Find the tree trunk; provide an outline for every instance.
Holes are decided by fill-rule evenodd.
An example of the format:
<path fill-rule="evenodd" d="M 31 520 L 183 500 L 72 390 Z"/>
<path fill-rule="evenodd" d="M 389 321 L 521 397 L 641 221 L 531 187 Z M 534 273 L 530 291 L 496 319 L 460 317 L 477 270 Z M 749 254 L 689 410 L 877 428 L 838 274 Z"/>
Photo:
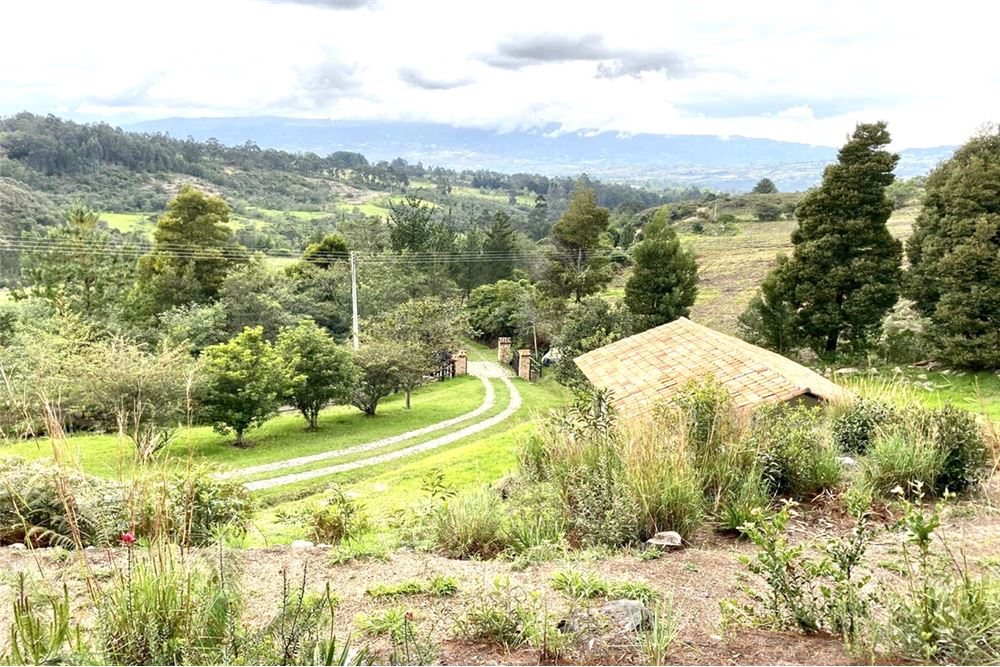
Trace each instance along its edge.
<path fill-rule="evenodd" d="M 832 353 L 836 352 L 837 348 L 840 331 L 839 329 L 835 329 L 829 333 L 826 341 L 825 348 L 825 352 Z"/>
<path fill-rule="evenodd" d="M 318 430 L 318 409 L 313 408 L 312 410 L 311 408 L 307 417 L 308 423 L 308 430 L 313 431 Z"/>
<path fill-rule="evenodd" d="M 405 407 L 408 411 L 411 407 L 411 389 L 408 387 L 405 392 Z"/>

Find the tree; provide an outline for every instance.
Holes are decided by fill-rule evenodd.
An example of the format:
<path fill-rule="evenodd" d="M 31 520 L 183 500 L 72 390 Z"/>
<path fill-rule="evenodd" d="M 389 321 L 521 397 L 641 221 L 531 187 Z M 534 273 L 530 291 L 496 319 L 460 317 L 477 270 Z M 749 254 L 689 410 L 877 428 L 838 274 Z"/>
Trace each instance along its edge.
<path fill-rule="evenodd" d="M 772 202 L 759 202 L 754 208 L 754 212 L 759 222 L 767 222 L 776 221 L 780 219 L 782 212 L 781 207 Z"/>
<path fill-rule="evenodd" d="M 120 307 L 124 296 L 131 287 L 134 262 L 125 248 L 114 240 L 108 231 L 99 227 L 99 213 L 81 205 L 75 205 L 66 211 L 62 224 L 43 233 L 39 231 L 28 238 L 28 248 L 22 254 L 22 277 L 27 286 L 27 294 L 48 300 L 58 312 L 75 312 L 89 319 L 107 318 Z M 14 292 L 15 297 L 21 296 L 21 292 Z"/>
<path fill-rule="evenodd" d="M 752 194 L 770 194 L 777 193 L 778 189 L 772 180 L 766 177 L 760 179 L 751 191 Z"/>
<path fill-rule="evenodd" d="M 625 304 L 634 316 L 637 330 L 645 330 L 674 320 L 688 314 L 697 294 L 698 275 L 696 262 L 692 254 L 682 247 L 676 233 L 670 225 L 665 210 L 659 209 L 644 231 L 644 239 L 634 247 L 632 254 L 634 266 L 625 286 Z"/>
<path fill-rule="evenodd" d="M 389 226 L 389 239 L 391 248 L 397 252 L 409 251 L 417 253 L 426 252 L 431 249 L 434 207 L 420 199 L 412 196 L 399 203 L 390 203 Z"/>
<path fill-rule="evenodd" d="M 406 393 L 405 406 L 409 409 L 412 390 L 423 382 L 424 378 L 447 362 L 458 347 L 462 338 L 469 333 L 468 318 L 458 302 L 432 297 L 410 300 L 371 322 L 367 329 L 369 338 L 384 341 L 393 341 L 405 347 L 401 356 L 400 371 L 401 387 Z"/>
<path fill-rule="evenodd" d="M 550 254 L 547 282 L 547 287 L 553 293 L 561 297 L 573 296 L 577 303 L 585 296 L 595 293 L 609 283 L 612 277 L 611 265 L 607 255 L 611 248 L 606 238 L 609 224 L 609 210 L 597 205 L 595 191 L 585 183 L 581 181 L 573 191 L 568 209 L 552 228 L 551 237 L 555 247 Z"/>
<path fill-rule="evenodd" d="M 764 279 L 760 288 L 738 319 L 738 326 L 741 337 L 750 343 L 771 349 L 783 354 L 793 350 L 797 342 L 795 325 L 796 321 L 796 314 L 789 300 L 782 291 L 784 268 L 788 260 L 787 256 L 779 254 L 776 261 L 776 266 Z"/>
<path fill-rule="evenodd" d="M 503 211 L 496 211 L 493 215 L 490 224 L 486 229 L 482 248 L 483 258 L 488 260 L 478 269 L 482 277 L 482 283 L 492 283 L 498 280 L 510 278 L 514 267 L 514 256 L 517 233 L 511 221 L 510 215 Z"/>
<path fill-rule="evenodd" d="M 523 331 L 522 322 L 519 318 L 524 302 L 536 300 L 537 292 L 535 286 L 526 280 L 513 281 L 503 280 L 492 284 L 481 286 L 472 291 L 468 300 L 469 324 L 478 336 L 489 339 L 495 339 L 502 336 L 522 337 Z"/>
<path fill-rule="evenodd" d="M 994 125 L 959 148 L 951 159 L 941 164 L 927 179 L 924 205 L 906 247 L 911 267 L 907 276 L 907 295 L 914 300 L 919 311 L 931 320 L 930 333 L 949 363 L 977 368 L 1000 368 L 1000 187 L 1000 127 Z"/>
<path fill-rule="evenodd" d="M 560 383 L 571 387 L 584 386 L 588 383 L 574 362 L 575 357 L 614 342 L 632 333 L 631 312 L 622 304 L 612 304 L 597 296 L 590 296 L 577 303 L 566 317 L 562 329 L 556 338 L 553 347 L 558 350 L 561 357 L 555 368 L 555 374 Z"/>
<path fill-rule="evenodd" d="M 303 295 L 296 293 L 295 285 L 285 272 L 271 268 L 261 260 L 254 260 L 236 268 L 225 277 L 219 291 L 218 302 L 226 317 L 225 330 L 231 337 L 249 327 L 262 326 L 266 338 L 272 341 L 281 328 L 293 325 L 310 307 Z"/>
<path fill-rule="evenodd" d="M 82 373 L 88 386 L 87 412 L 98 416 L 109 430 L 115 430 L 132 441 L 141 460 L 146 461 L 170 441 L 174 431 L 190 413 L 197 380 L 197 369 L 185 347 L 165 344 L 148 353 L 135 343 L 124 338 L 116 337 L 94 344 L 89 351 L 81 351 L 84 361 Z"/>
<path fill-rule="evenodd" d="M 345 346 L 338 344 L 320 327 L 310 320 L 303 320 L 297 326 L 281 329 L 276 341 L 275 349 L 284 362 L 289 380 L 284 398 L 297 407 L 307 421 L 309 430 L 316 430 L 319 412 L 325 405 L 348 403 L 353 395 L 358 376 L 352 360 L 352 354 Z"/>
<path fill-rule="evenodd" d="M 229 207 L 221 198 L 207 195 L 185 184 L 170 203 L 167 212 L 159 220 L 153 234 L 153 245 L 150 251 L 139 260 L 137 283 L 133 291 L 135 308 L 140 315 L 155 315 L 172 307 L 192 302 L 205 303 L 215 298 L 228 271 L 234 266 L 245 261 L 245 249 L 234 242 L 232 232 L 226 224 L 229 220 Z"/>
<path fill-rule="evenodd" d="M 246 329 L 229 341 L 206 348 L 203 353 L 206 384 L 203 402 L 207 417 L 217 432 L 223 434 L 235 432 L 237 446 L 245 446 L 244 434 L 248 429 L 259 426 L 276 414 L 289 383 L 299 382 L 297 377 L 289 377 L 285 364 L 270 342 L 265 339 L 261 327 Z"/>
<path fill-rule="evenodd" d="M 359 372 L 359 376 L 351 402 L 367 416 L 374 417 L 380 400 L 394 392 L 404 383 L 407 346 L 397 341 L 379 340 L 366 341 L 354 355 L 354 362 Z"/>
<path fill-rule="evenodd" d="M 348 260 L 349 250 L 348 245 L 344 238 L 338 234 L 328 234 L 318 243 L 313 243 L 307 246 L 303 254 L 303 260 L 311 263 L 321 268 L 329 268 L 334 262 Z"/>
<path fill-rule="evenodd" d="M 893 208 L 884 191 L 894 178 L 892 171 L 898 160 L 897 155 L 884 150 L 890 139 L 885 122 L 859 124 L 838 155 L 838 161 L 825 169 L 821 186 L 806 195 L 795 211 L 800 224 L 792 234 L 793 256 L 773 271 L 774 295 L 787 303 L 768 302 L 780 313 L 795 312 L 795 336 L 821 354 L 834 354 L 845 336 L 857 353 L 869 345 L 885 314 L 897 302 L 900 279 L 901 243 L 891 236 L 886 224 Z"/>

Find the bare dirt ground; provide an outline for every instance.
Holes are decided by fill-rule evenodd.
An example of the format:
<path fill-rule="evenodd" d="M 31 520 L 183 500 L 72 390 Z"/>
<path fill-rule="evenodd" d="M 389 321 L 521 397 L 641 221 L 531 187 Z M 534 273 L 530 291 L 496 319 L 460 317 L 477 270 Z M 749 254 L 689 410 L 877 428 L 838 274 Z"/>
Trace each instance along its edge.
<path fill-rule="evenodd" d="M 328 583 L 340 598 L 337 621 L 341 635 L 351 634 L 355 644 L 385 652 L 385 640 L 365 638 L 354 625 L 355 616 L 401 605 L 414 614 L 418 629 L 433 636 L 440 664 L 538 664 L 542 657 L 533 649 L 506 651 L 499 647 L 456 639 L 454 623 L 497 577 L 508 577 L 515 588 L 542 594 L 553 614 L 560 618 L 568 612 L 570 603 L 550 586 L 554 571 L 573 567 L 611 581 L 647 582 L 672 602 L 681 627 L 670 654 L 671 661 L 682 664 L 849 664 L 858 659 L 846 653 L 839 639 L 720 626 L 720 600 L 741 596 L 744 568 L 737 557 L 752 553 L 750 544 L 704 530 L 692 540 L 695 545 L 646 562 L 629 553 L 597 560 L 548 562 L 517 571 L 507 561 L 462 561 L 410 550 L 397 551 L 388 561 L 363 561 L 340 565 L 331 564 L 327 547 L 283 547 L 235 551 L 247 604 L 245 621 L 252 626 L 262 626 L 279 609 L 285 579 L 294 587 L 305 575 L 309 591 L 322 592 Z M 86 624 L 94 616 L 82 573 L 88 567 L 97 586 L 107 586 L 115 568 L 124 566 L 126 549 L 98 549 L 77 553 L 54 550 L 27 551 L 4 548 L 0 550 L 0 636 L 7 636 L 18 571 L 58 592 L 66 582 L 71 592 L 76 617 Z M 952 550 L 963 554 L 975 570 L 1000 563 L 1000 524 L 995 509 L 987 502 L 957 504 L 947 511 L 943 531 Z M 370 585 L 428 578 L 437 574 L 457 579 L 460 592 L 454 597 L 437 598 L 424 595 L 374 600 L 364 592 Z M 847 531 L 850 521 L 833 510 L 817 509 L 805 513 L 789 525 L 792 539 L 821 539 Z M 877 578 L 902 584 L 897 573 L 902 536 L 889 532 L 881 534 L 868 552 L 867 565 Z M 564 661 L 577 664 L 631 664 L 643 661 L 636 644 L 601 649 L 576 644 Z M 192 551 L 185 558 L 217 558 L 216 551 Z M 878 519 L 887 526 L 899 516 L 884 515 Z"/>

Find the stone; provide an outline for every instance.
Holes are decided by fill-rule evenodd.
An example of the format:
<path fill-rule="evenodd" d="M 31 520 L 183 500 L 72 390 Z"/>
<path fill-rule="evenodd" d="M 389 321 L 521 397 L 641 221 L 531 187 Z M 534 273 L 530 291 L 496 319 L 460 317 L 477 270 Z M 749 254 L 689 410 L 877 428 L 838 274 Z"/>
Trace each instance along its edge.
<path fill-rule="evenodd" d="M 838 461 L 842 467 L 850 469 L 854 469 L 858 466 L 858 462 L 853 458 L 849 456 L 838 456 Z"/>
<path fill-rule="evenodd" d="M 578 643 L 591 647 L 599 646 L 618 645 L 622 637 L 631 635 L 650 626 L 652 616 L 642 601 L 620 599 L 607 602 L 599 607 L 587 609 L 577 609 L 557 625 L 561 632 L 577 635 Z"/>
<path fill-rule="evenodd" d="M 608 602 L 600 607 L 597 611 L 608 623 L 612 631 L 622 633 L 639 631 L 649 626 L 651 621 L 651 614 L 643 602 L 635 600 L 621 599 Z"/>
<path fill-rule="evenodd" d="M 646 548 L 659 548 L 664 550 L 681 548 L 684 545 L 681 537 L 676 531 L 665 531 L 657 533 L 645 542 Z"/>
<path fill-rule="evenodd" d="M 291 548 L 296 549 L 310 548 L 314 546 L 313 542 L 306 540 L 296 540 L 291 543 Z"/>
<path fill-rule="evenodd" d="M 853 367 L 843 367 L 845 368 L 840 368 L 834 371 L 834 375 L 847 375 L 859 373 L 860 369 Z"/>
<path fill-rule="evenodd" d="M 22 543 L 14 543 L 10 545 L 9 545 L 11 549 L 16 550 L 25 550 L 26 546 Z"/>

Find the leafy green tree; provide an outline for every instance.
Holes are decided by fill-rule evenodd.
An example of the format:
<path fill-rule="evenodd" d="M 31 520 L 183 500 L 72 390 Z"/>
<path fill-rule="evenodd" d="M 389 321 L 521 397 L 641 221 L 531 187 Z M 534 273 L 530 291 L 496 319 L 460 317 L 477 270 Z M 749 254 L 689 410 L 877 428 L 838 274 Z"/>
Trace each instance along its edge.
<path fill-rule="evenodd" d="M 612 304 L 598 296 L 591 296 L 574 305 L 566 317 L 562 329 L 556 338 L 553 347 L 558 350 L 561 357 L 555 368 L 556 379 L 562 384 L 573 387 L 585 387 L 588 383 L 573 360 L 578 356 L 592 350 L 605 346 L 633 333 L 631 312 L 622 304 Z"/>
<path fill-rule="evenodd" d="M 406 356 L 409 352 L 408 345 L 399 341 L 381 340 L 371 340 L 365 342 L 354 355 L 354 362 L 359 372 L 359 376 L 351 402 L 367 416 L 374 417 L 381 399 L 395 392 L 406 380 L 405 376 L 408 371 Z"/>
<path fill-rule="evenodd" d="M 263 261 L 258 259 L 237 267 L 225 276 L 219 291 L 218 300 L 225 314 L 225 330 L 230 337 L 249 327 L 262 326 L 266 338 L 272 341 L 281 328 L 293 325 L 310 307 L 304 296 L 296 292 L 292 279 L 284 272 L 271 268 Z"/>
<path fill-rule="evenodd" d="M 405 346 L 405 353 L 401 355 L 401 387 L 406 393 L 406 408 L 410 409 L 411 391 L 421 384 L 428 375 L 442 366 L 459 346 L 462 338 L 469 333 L 468 317 L 459 303 L 434 297 L 426 297 L 409 301 L 371 322 L 367 328 L 367 337 L 378 340 L 393 341 Z"/>
<path fill-rule="evenodd" d="M 885 122 L 859 124 L 839 153 L 837 162 L 826 168 L 821 186 L 806 195 L 795 212 L 800 223 L 792 236 L 793 256 L 773 272 L 774 292 L 769 298 L 770 306 L 780 313 L 795 312 L 795 337 L 810 345 L 818 354 L 834 354 L 845 336 L 857 353 L 869 346 L 885 314 L 897 302 L 900 280 L 901 243 L 890 235 L 886 223 L 893 208 L 884 191 L 893 181 L 893 170 L 898 160 L 897 155 L 884 150 L 890 139 Z M 774 296 L 786 302 L 782 304 L 770 301 Z"/>
<path fill-rule="evenodd" d="M 777 193 L 778 189 L 772 180 L 766 177 L 760 179 L 751 191 L 754 194 L 770 194 Z"/>
<path fill-rule="evenodd" d="M 468 296 L 474 288 L 484 283 L 481 267 L 481 263 L 474 261 L 463 261 L 455 263 L 453 274 L 456 282 L 462 294 Z M 456 246 L 458 253 L 464 257 L 473 257 L 482 252 L 485 234 L 479 227 L 472 227 L 459 236 L 456 240 Z"/>
<path fill-rule="evenodd" d="M 309 430 L 316 430 L 320 410 L 329 403 L 342 404 L 350 402 L 358 379 L 358 373 L 353 363 L 351 351 L 343 345 L 337 343 L 320 327 L 310 320 L 304 320 L 295 326 L 282 329 L 278 335 L 275 345 L 276 351 L 285 363 L 289 380 L 284 398 L 297 407 L 307 421 Z"/>
<path fill-rule="evenodd" d="M 22 253 L 22 278 L 27 288 L 26 294 L 48 300 L 58 312 L 75 312 L 89 319 L 106 318 L 119 309 L 132 283 L 134 260 L 130 258 L 127 248 L 115 242 L 110 232 L 99 227 L 99 213 L 81 205 L 75 205 L 65 212 L 63 223 L 44 232 L 36 232 L 28 237 L 29 248 Z M 25 292 L 14 291 L 15 298 L 24 296 Z"/>
<path fill-rule="evenodd" d="M 637 330 L 644 330 L 687 316 L 695 300 L 698 280 L 697 265 L 693 255 L 682 247 L 674 229 L 670 226 L 666 211 L 660 208 L 646 228 L 643 241 L 636 245 L 632 252 L 634 266 L 625 286 L 625 304 L 634 316 L 634 324 Z"/>
<path fill-rule="evenodd" d="M 276 414 L 289 383 L 298 383 L 298 377 L 289 377 L 285 363 L 272 344 L 266 340 L 261 327 L 246 329 L 229 341 L 206 348 L 203 353 L 205 380 L 203 404 L 207 418 L 220 434 L 235 433 L 237 446 L 245 446 L 244 434 L 247 430 L 261 425 Z"/>
<path fill-rule="evenodd" d="M 311 263 L 322 268 L 328 268 L 335 262 L 348 260 L 349 248 L 345 239 L 338 234 L 329 234 L 319 242 L 308 245 L 303 254 L 303 260 Z"/>
<path fill-rule="evenodd" d="M 480 286 L 473 290 L 468 300 L 469 324 L 479 337 L 490 339 L 495 339 L 502 336 L 512 336 L 522 339 L 524 332 L 523 321 L 519 318 L 525 302 L 538 300 L 537 290 L 533 284 L 526 280 L 513 281 L 503 280 L 492 284 Z"/>
<path fill-rule="evenodd" d="M 580 182 L 574 190 L 567 210 L 552 228 L 551 237 L 554 246 L 550 258 L 546 286 L 554 294 L 564 297 L 573 296 L 578 303 L 584 296 L 600 291 L 612 279 L 612 267 L 607 256 L 610 248 L 607 238 L 609 223 L 609 210 L 597 205 L 595 191 L 584 182 Z"/>
<path fill-rule="evenodd" d="M 963 145 L 951 159 L 941 164 L 927 179 L 924 205 L 907 245 L 909 264 L 907 294 L 914 300 L 919 311 L 931 320 L 930 333 L 949 363 L 977 368 L 1000 368 L 1000 186 L 1000 127 L 994 126 Z"/>
<path fill-rule="evenodd" d="M 141 315 L 155 315 L 172 307 L 192 302 L 203 303 L 214 299 L 218 294 L 226 274 L 232 267 L 245 261 L 245 249 L 234 242 L 232 232 L 226 224 L 229 220 L 229 207 L 221 198 L 207 195 L 185 184 L 170 203 L 167 212 L 159 220 L 153 234 L 153 245 L 150 251 L 139 260 L 137 282 L 133 292 L 135 309 Z"/>

